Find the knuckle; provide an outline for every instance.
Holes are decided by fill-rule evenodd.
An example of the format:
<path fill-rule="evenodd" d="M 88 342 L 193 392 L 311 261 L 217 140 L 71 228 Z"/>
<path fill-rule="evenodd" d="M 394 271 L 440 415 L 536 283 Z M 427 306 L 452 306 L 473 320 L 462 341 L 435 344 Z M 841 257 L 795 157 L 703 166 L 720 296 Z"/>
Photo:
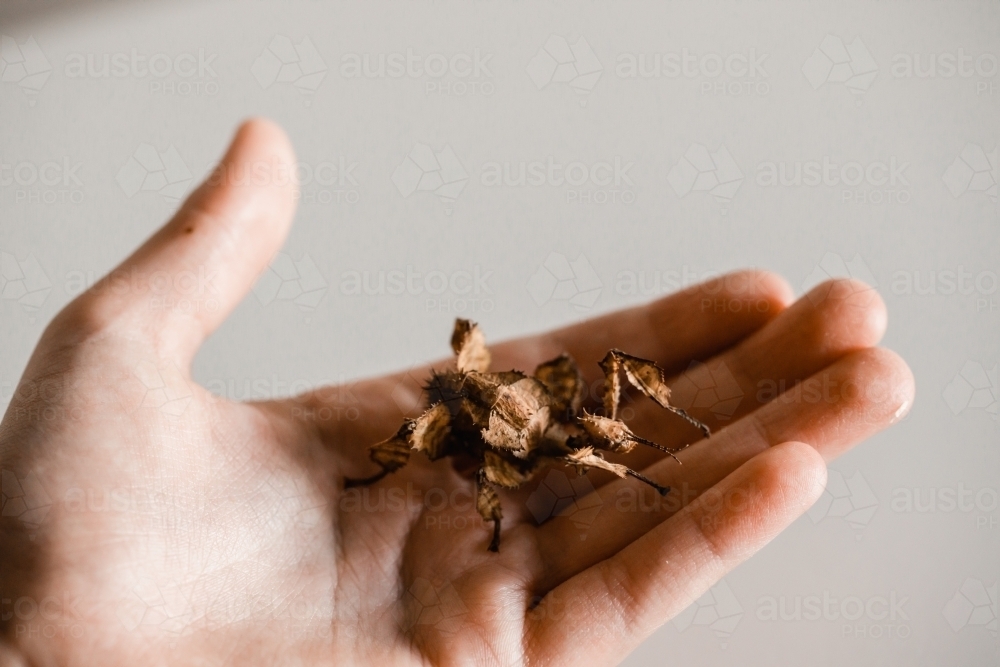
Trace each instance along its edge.
<path fill-rule="evenodd" d="M 131 337 L 130 333 L 136 329 L 137 324 L 135 314 L 118 300 L 89 290 L 65 306 L 53 319 L 46 328 L 41 341 L 50 344 L 55 344 L 61 347 L 69 347 L 105 339 L 120 340 Z"/>

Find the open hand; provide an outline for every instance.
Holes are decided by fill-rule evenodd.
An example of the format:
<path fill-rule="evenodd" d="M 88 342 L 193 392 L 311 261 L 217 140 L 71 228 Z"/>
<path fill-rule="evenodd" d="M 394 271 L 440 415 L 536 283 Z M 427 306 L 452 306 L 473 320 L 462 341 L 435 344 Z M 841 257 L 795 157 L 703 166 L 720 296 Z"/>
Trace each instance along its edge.
<path fill-rule="evenodd" d="M 200 345 L 236 306 L 282 244 L 293 217 L 296 186 L 286 178 L 240 178 L 248 170 L 288 174 L 295 159 L 283 131 L 267 121 L 244 123 L 219 167 L 164 227 L 108 277 L 67 306 L 50 324 L 34 352 L 0 428 L 5 509 L 0 520 L 0 664 L 134 665 L 375 664 L 591 665 L 615 663 L 805 511 L 825 487 L 826 462 L 903 416 L 912 402 L 913 377 L 899 356 L 875 347 L 886 327 L 885 307 L 875 291 L 856 281 L 829 281 L 796 302 L 783 279 L 756 270 L 730 274 L 649 304 L 539 336 L 493 345 L 493 369 L 524 369 L 568 351 L 596 388 L 602 375 L 597 362 L 612 346 L 658 362 L 672 378 L 675 400 L 714 432 L 680 454 L 681 465 L 655 450 L 635 451 L 622 461 L 674 490 L 664 499 L 636 481 L 592 473 L 571 488 L 577 515 L 563 516 L 546 501 L 553 485 L 574 483 L 575 473 L 554 469 L 514 492 L 501 492 L 505 526 L 499 555 L 486 551 L 491 532 L 475 511 L 471 477 L 448 459 L 431 463 L 421 456 L 371 487 L 343 490 L 343 479 L 376 473 L 365 448 L 397 430 L 407 401 L 416 409 L 426 369 L 275 401 L 235 404 L 192 384 L 188 368 Z M 700 437 L 696 429 L 647 401 L 635 400 L 625 415 L 633 431 L 671 448 Z M 216 275 L 210 297 L 194 304 L 184 297 L 188 281 L 205 268 Z"/>

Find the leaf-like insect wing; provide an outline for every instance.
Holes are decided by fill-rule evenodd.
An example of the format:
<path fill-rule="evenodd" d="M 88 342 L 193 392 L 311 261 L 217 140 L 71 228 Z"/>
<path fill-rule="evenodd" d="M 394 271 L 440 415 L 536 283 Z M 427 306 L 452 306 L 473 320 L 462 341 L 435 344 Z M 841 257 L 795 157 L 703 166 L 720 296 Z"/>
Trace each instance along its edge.
<path fill-rule="evenodd" d="M 623 465 L 610 462 L 594 452 L 594 448 L 588 446 L 575 451 L 565 456 L 564 460 L 575 467 L 581 472 L 585 472 L 590 468 L 597 468 L 609 471 L 618 476 L 624 478 L 628 473 L 629 469 Z"/>
<path fill-rule="evenodd" d="M 480 515 L 485 520 L 496 520 L 502 518 L 502 510 L 498 494 L 496 492 L 488 482 L 484 472 L 482 478 L 477 480 L 479 483 L 476 504 L 476 508 Z"/>
<path fill-rule="evenodd" d="M 461 350 L 465 343 L 465 340 L 471 330 L 478 325 L 472 321 L 460 318 L 456 318 L 450 343 L 453 350 L 456 355 L 460 354 Z"/>
<path fill-rule="evenodd" d="M 409 439 L 412 449 L 424 452 L 430 460 L 436 460 L 445 454 L 446 442 L 451 431 L 450 426 L 451 415 L 447 405 L 439 403 L 428 410 L 415 420 Z"/>
<path fill-rule="evenodd" d="M 606 373 L 605 406 L 605 415 L 615 419 L 620 388 L 617 371 L 619 365 L 624 369 L 626 377 L 631 384 L 662 407 L 674 413 L 698 428 L 706 438 L 710 437 L 710 430 L 708 426 L 687 414 L 684 410 L 671 406 L 669 402 L 670 390 L 664 379 L 664 372 L 654 362 L 623 353 L 619 350 L 611 350 L 600 364 Z M 609 395 L 614 397 L 609 402 Z"/>
<path fill-rule="evenodd" d="M 542 406 L 535 414 L 531 416 L 521 433 L 522 441 L 522 445 L 521 452 L 515 454 L 521 456 L 535 449 L 549 428 L 551 421 L 551 409 L 547 406 Z"/>
<path fill-rule="evenodd" d="M 497 399 L 498 392 L 504 387 L 515 383 L 527 377 L 522 373 L 515 371 L 506 371 L 508 372 L 489 373 L 472 372 L 455 374 L 462 378 L 461 389 L 464 395 L 472 401 L 492 408 Z"/>
<path fill-rule="evenodd" d="M 489 444 L 498 449 L 507 450 L 522 458 L 536 447 L 543 437 L 551 424 L 551 413 L 548 406 L 543 406 L 518 426 L 513 424 L 498 411 L 491 412 L 489 419 L 489 428 L 482 431 L 482 437 Z"/>
<path fill-rule="evenodd" d="M 409 437 L 414 427 L 414 421 L 408 420 L 400 428 L 395 435 L 385 440 L 370 446 L 369 451 L 370 458 L 382 467 L 385 472 L 392 472 L 406 465 L 409 459 L 411 447 L 409 441 Z"/>
<path fill-rule="evenodd" d="M 487 450 L 484 454 L 483 470 L 486 477 L 492 483 L 505 488 L 516 489 L 528 480 L 529 476 L 497 453 Z"/>
<path fill-rule="evenodd" d="M 544 384 L 535 378 L 526 376 L 509 385 L 519 391 L 531 396 L 537 406 L 550 406 L 554 403 L 554 399 Z"/>
<path fill-rule="evenodd" d="M 457 357 L 457 371 L 464 372 L 476 371 L 484 373 L 488 371 L 491 358 L 484 335 L 476 323 L 460 318 L 456 320 L 451 342 L 451 346 Z"/>
<path fill-rule="evenodd" d="M 620 477 L 631 476 L 653 487 L 662 495 L 669 493 L 670 487 L 660 485 L 634 470 L 623 465 L 607 461 L 599 454 L 594 452 L 593 447 L 587 446 L 563 457 L 566 462 L 576 467 L 580 471 L 585 473 L 590 468 L 597 468 L 609 471 Z"/>
<path fill-rule="evenodd" d="M 614 351 L 609 351 L 600 363 L 600 365 L 605 375 L 603 405 L 605 416 L 611 419 L 616 419 L 621 390 L 621 383 L 618 371 L 619 369 L 619 358 Z"/>
<path fill-rule="evenodd" d="M 500 386 L 497 390 L 493 409 L 498 412 L 510 423 L 518 429 L 523 429 L 534 414 L 542 407 L 547 405 L 551 402 L 551 398 L 544 386 L 536 378 L 525 377 L 512 384 Z"/>
<path fill-rule="evenodd" d="M 664 408 L 670 407 L 669 399 L 670 390 L 665 381 L 662 369 L 658 366 L 654 362 L 618 352 L 621 364 L 624 369 L 626 377 L 630 383 Z"/>
<path fill-rule="evenodd" d="M 536 369 L 534 375 L 557 401 L 553 407 L 559 412 L 577 414 L 585 397 L 586 387 L 583 375 L 575 361 L 568 354 L 563 354 L 556 358 L 540 365 Z"/>

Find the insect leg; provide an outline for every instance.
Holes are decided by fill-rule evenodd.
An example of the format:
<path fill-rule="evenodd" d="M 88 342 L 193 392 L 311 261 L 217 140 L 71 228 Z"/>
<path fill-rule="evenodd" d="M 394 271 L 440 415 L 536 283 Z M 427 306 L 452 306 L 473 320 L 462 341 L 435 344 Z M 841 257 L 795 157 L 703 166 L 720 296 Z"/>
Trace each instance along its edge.
<path fill-rule="evenodd" d="M 349 488 L 369 485 L 379 481 L 389 474 L 391 471 L 387 469 L 383 468 L 379 473 L 365 478 L 344 478 L 344 489 Z"/>
<path fill-rule="evenodd" d="M 667 448 L 654 442 L 633 434 L 630 439 L 637 443 L 645 445 L 663 452 L 667 454 L 680 464 L 681 462 L 675 455 L 675 453 L 687 448 L 689 445 L 676 449 Z"/>
<path fill-rule="evenodd" d="M 411 448 L 409 439 L 414 429 L 414 420 L 408 420 L 400 428 L 396 435 L 369 447 L 369 456 L 373 462 L 379 465 L 382 471 L 369 477 L 358 479 L 345 478 L 345 488 L 368 485 L 377 482 L 387 475 L 405 466 L 409 460 Z"/>
<path fill-rule="evenodd" d="M 670 486 L 664 486 L 660 485 L 636 471 L 626 467 L 626 474 L 635 478 L 649 485 L 658 491 L 661 496 L 664 496 L 668 494 L 670 490 Z"/>
<path fill-rule="evenodd" d="M 493 552 L 499 551 L 502 514 L 502 510 L 499 497 L 496 491 L 487 479 L 484 469 L 480 468 L 476 476 L 477 491 L 476 507 L 481 517 L 485 520 L 492 520 L 494 525 L 493 536 L 488 549 Z"/>
<path fill-rule="evenodd" d="M 605 376 L 603 400 L 604 416 L 609 419 L 617 419 L 617 414 L 621 391 L 621 382 L 619 374 L 620 363 L 617 351 L 613 350 L 608 352 L 599 364 Z"/>
<path fill-rule="evenodd" d="M 661 406 L 669 411 L 677 415 L 700 430 L 706 439 L 711 436 L 710 428 L 702 422 L 690 416 L 685 410 L 671 406 Z"/>

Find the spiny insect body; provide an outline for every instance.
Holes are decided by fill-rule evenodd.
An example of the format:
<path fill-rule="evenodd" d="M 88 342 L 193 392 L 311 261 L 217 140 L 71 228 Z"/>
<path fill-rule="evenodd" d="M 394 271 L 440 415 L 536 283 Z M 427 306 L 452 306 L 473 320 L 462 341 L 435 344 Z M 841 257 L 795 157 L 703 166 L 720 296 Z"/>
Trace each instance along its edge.
<path fill-rule="evenodd" d="M 603 416 L 582 410 L 587 387 L 578 365 L 567 353 L 538 366 L 531 377 L 520 371 L 489 372 L 491 356 L 480 328 L 475 323 L 458 318 L 450 343 L 456 356 L 456 369 L 433 373 L 425 389 L 431 406 L 419 417 L 406 420 L 394 435 L 369 447 L 370 457 L 382 470 L 369 478 L 346 480 L 345 487 L 368 485 L 405 466 L 414 450 L 423 452 L 431 461 L 460 454 L 478 461 L 476 507 L 483 520 L 494 522 L 489 551 L 499 551 L 502 514 L 501 503 L 495 487 L 517 489 L 545 467 L 557 463 L 568 464 L 584 475 L 591 467 L 606 470 L 622 478 L 631 476 L 653 487 L 663 496 L 670 490 L 626 466 L 606 460 L 600 450 L 626 454 L 639 445 L 653 447 L 673 457 L 679 449 L 668 449 L 635 434 L 617 416 L 622 387 L 621 377 L 660 406 L 698 427 L 706 438 L 710 435 L 708 427 L 669 403 L 669 391 L 662 371 L 655 363 L 611 349 L 599 364 L 604 372 Z"/>

